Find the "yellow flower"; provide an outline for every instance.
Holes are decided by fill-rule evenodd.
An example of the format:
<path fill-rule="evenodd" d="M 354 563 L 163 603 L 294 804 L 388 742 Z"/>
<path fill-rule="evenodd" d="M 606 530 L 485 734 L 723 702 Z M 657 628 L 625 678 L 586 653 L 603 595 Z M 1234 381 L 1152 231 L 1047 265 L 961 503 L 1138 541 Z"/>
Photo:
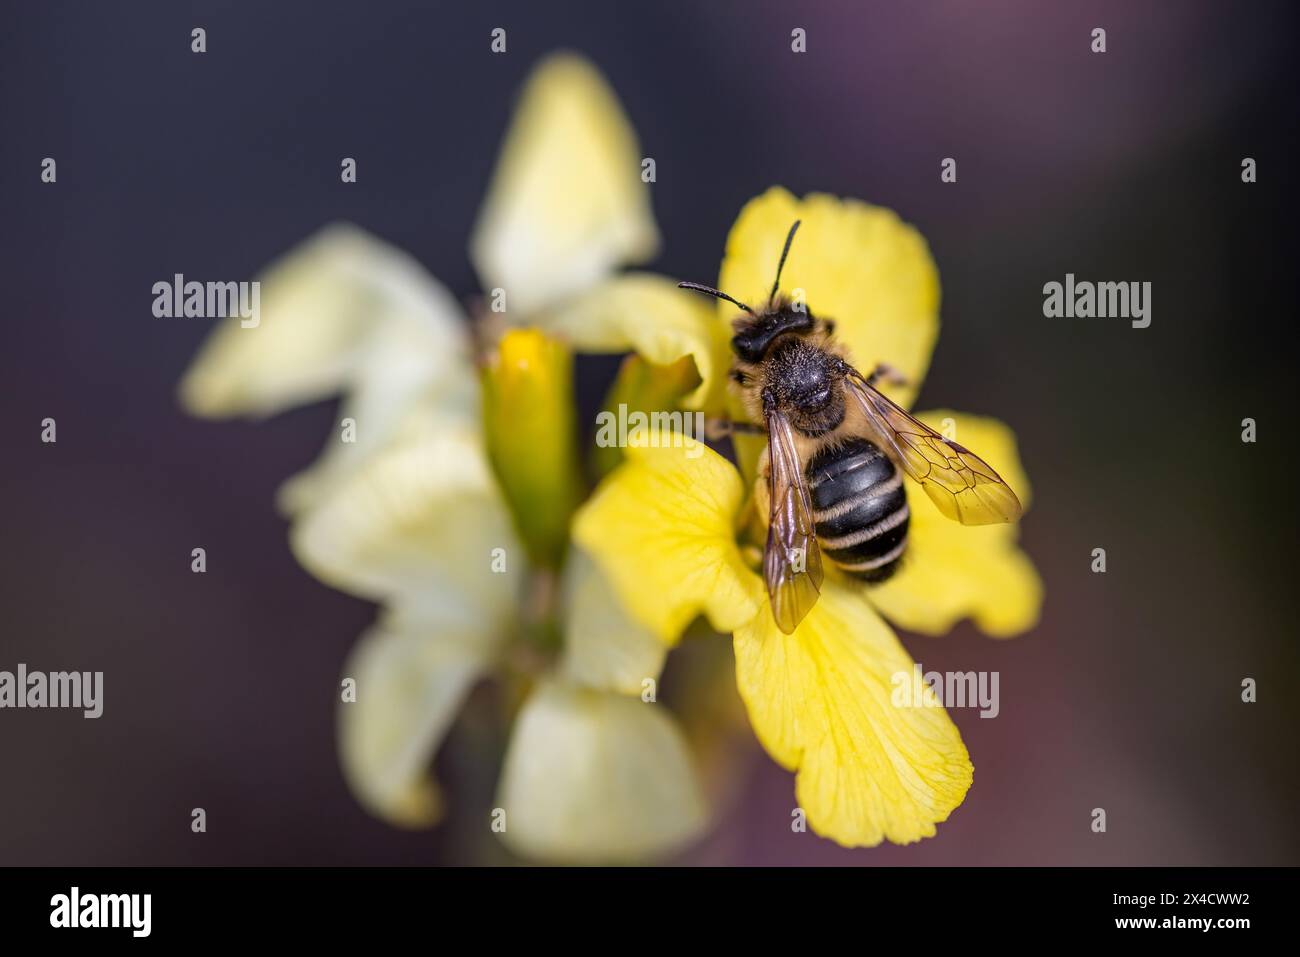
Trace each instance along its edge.
<path fill-rule="evenodd" d="M 432 756 L 476 683 L 498 680 L 518 704 L 498 792 L 503 840 L 520 853 L 562 861 L 630 860 L 671 850 L 699 835 L 708 817 L 690 755 L 673 717 L 642 694 L 658 680 L 668 650 L 697 616 L 734 635 L 738 685 L 757 735 L 776 760 L 798 773 L 797 794 L 813 829 L 851 846 L 924 837 L 963 800 L 972 772 L 956 728 L 939 707 L 900 709 L 889 700 L 893 675 L 910 672 L 911 660 L 876 611 L 913 630 L 940 633 L 967 616 L 992 635 L 1011 635 L 1033 624 L 1042 590 L 1010 527 L 965 529 L 916 510 L 908 564 L 890 582 L 865 594 L 830 575 L 817 605 L 792 636 L 775 629 L 755 566 L 749 493 L 761 443 L 737 437 L 740 470 L 694 441 L 596 457 L 599 472 L 615 469 L 571 522 L 583 492 L 571 417 L 573 352 L 629 353 L 609 399 L 643 411 L 666 402 L 715 414 L 727 408 L 728 315 L 660 277 L 614 270 L 646 260 L 658 243 L 634 133 L 594 68 L 570 55 L 544 61 L 528 82 L 469 247 L 486 295 L 478 321 L 479 365 L 460 305 L 410 257 L 353 227 L 332 226 L 276 264 L 263 279 L 262 322 L 253 330 L 228 321 L 211 337 L 181 384 L 182 401 L 197 415 L 260 416 L 341 393 L 345 435 L 280 490 L 295 555 L 319 580 L 380 604 L 379 621 L 359 642 L 343 671 L 356 690 L 339 708 L 340 755 L 347 781 L 368 810 L 395 823 L 417 827 L 437 821 L 445 799 L 428 772 Z M 923 241 L 891 213 L 861 204 L 775 190 L 747 206 L 728 241 L 721 284 L 736 296 L 762 297 L 790 221 L 802 217 L 805 227 L 786 268 L 785 283 L 835 319 L 859 366 L 887 360 L 911 379 L 893 398 L 910 404 L 937 336 L 938 282 Z M 988 457 L 1025 499 L 1028 492 L 1008 429 L 990 420 L 939 412 L 927 417 Z"/>
<path fill-rule="evenodd" d="M 972 781 L 972 767 L 959 733 L 927 687 L 925 708 L 894 705 L 895 675 L 911 675 L 912 661 L 880 614 L 908 628 L 938 634 L 967 616 L 991 635 L 1010 636 L 1035 624 L 1042 587 L 1029 560 L 1017 549 L 1015 526 L 963 527 L 942 517 L 926 496 L 914 496 L 908 560 L 886 585 L 868 589 L 828 573 L 820 599 L 792 635 L 782 634 L 768 609 L 754 543 L 746 540 L 747 483 L 730 463 L 710 450 L 694 458 L 663 435 L 629 448 L 626 462 L 606 479 L 575 519 L 574 536 L 606 573 L 632 616 L 668 645 L 675 643 L 688 623 L 703 614 L 715 630 L 733 632 L 738 686 L 758 738 L 777 762 L 797 773 L 796 796 L 813 830 L 849 847 L 926 838 L 961 803 Z M 887 210 L 818 194 L 799 200 L 776 188 L 746 206 L 728 238 L 719 287 L 743 300 L 765 302 L 789 224 L 804 221 L 782 278 L 783 289 L 804 297 L 818 315 L 833 318 L 855 364 L 868 370 L 880 360 L 905 374 L 910 385 L 891 391 L 895 401 L 910 404 L 924 374 L 938 330 L 938 276 L 922 237 Z M 917 416 L 984 455 L 1027 503 L 1029 491 L 1010 430 L 996 421 L 946 411 Z M 762 444 L 737 439 L 741 460 L 750 479 Z M 716 358 L 699 388 L 707 393 L 723 367 Z M 714 321 L 721 326 L 736 310 L 722 305 Z"/>
<path fill-rule="evenodd" d="M 596 565 L 569 540 L 570 517 L 582 494 L 573 430 L 572 349 L 617 352 L 636 346 L 650 362 L 669 366 L 696 354 L 705 369 L 716 339 L 704 320 L 712 311 L 677 294 L 669 280 L 647 275 L 612 277 L 614 267 L 646 258 L 658 243 L 633 133 L 597 71 L 573 56 L 543 62 L 527 85 L 470 249 L 491 303 L 505 305 L 505 332 L 476 316 L 491 347 L 476 370 L 468 322 L 452 296 L 409 257 L 354 227 L 332 226 L 284 258 L 263 277 L 262 323 L 250 330 L 228 320 L 210 338 L 181 383 L 181 400 L 195 415 L 260 416 L 340 393 L 347 437 L 329 442 L 319 461 L 280 490 L 295 556 L 320 581 L 381 604 L 380 620 L 359 642 L 343 671 L 356 690 L 339 705 L 340 762 L 356 796 L 370 811 L 396 824 L 425 827 L 440 818 L 444 798 L 427 771 L 433 756 L 475 683 L 495 678 L 519 701 L 492 825 L 519 853 L 565 861 L 622 861 L 670 851 L 700 834 L 708 816 L 690 755 L 674 717 L 642 692 L 659 678 L 667 649 L 649 630 L 628 618 Z M 663 303 L 663 324 L 648 330 L 650 312 Z"/>

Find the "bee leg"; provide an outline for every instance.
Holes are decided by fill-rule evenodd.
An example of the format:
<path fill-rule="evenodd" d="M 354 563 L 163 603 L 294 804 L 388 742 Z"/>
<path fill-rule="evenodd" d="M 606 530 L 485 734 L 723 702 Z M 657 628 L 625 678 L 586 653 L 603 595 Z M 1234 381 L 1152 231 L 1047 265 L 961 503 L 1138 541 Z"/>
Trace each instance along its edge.
<path fill-rule="evenodd" d="M 710 418 L 705 420 L 705 438 L 711 440 L 716 440 L 734 434 L 766 434 L 766 429 L 753 423 L 737 421 L 723 418 Z"/>
<path fill-rule="evenodd" d="M 873 388 L 882 383 L 901 386 L 907 384 L 907 379 L 896 368 L 884 363 L 878 363 L 871 373 L 866 378 L 866 384 Z"/>

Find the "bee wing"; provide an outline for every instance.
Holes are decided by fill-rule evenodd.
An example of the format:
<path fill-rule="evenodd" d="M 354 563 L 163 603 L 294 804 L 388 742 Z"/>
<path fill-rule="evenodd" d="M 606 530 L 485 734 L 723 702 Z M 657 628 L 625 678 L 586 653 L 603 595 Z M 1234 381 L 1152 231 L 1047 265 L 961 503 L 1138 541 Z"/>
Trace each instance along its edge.
<path fill-rule="evenodd" d="M 916 419 L 868 384 L 855 369 L 844 381 L 872 427 L 877 441 L 896 459 L 907 474 L 921 484 L 931 499 L 945 516 L 968 526 L 1015 521 L 1021 516 L 1022 507 L 1014 492 L 990 465 L 968 449 L 944 437 Z"/>
<path fill-rule="evenodd" d="M 791 634 L 817 601 L 823 577 L 820 553 L 814 529 L 813 509 L 790 423 L 780 412 L 768 414 L 770 521 L 763 561 L 764 576 L 775 621 L 784 633 Z"/>

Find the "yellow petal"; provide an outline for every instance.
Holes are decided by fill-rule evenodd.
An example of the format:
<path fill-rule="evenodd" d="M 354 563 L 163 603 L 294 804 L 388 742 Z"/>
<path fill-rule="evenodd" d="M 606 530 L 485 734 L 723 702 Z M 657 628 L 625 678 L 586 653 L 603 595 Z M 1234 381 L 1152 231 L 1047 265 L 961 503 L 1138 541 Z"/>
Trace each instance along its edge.
<path fill-rule="evenodd" d="M 1019 524 L 965 526 L 945 518 L 915 483 L 906 484 L 911 512 L 908 549 L 899 571 L 887 582 L 869 589 L 870 600 L 898 626 L 923 634 L 943 634 L 968 616 L 984 632 L 995 637 L 1010 637 L 1033 627 L 1038 620 L 1044 589 L 1031 561 L 1017 545 Z M 1030 486 L 1018 456 L 1014 433 L 1000 421 L 944 410 L 917 414 L 922 421 L 968 448 L 987 461 L 1014 490 L 1027 510 L 1030 500 Z"/>
<path fill-rule="evenodd" d="M 399 443 L 382 451 L 331 491 L 319 504 L 303 513 L 291 528 L 291 543 L 297 558 L 309 572 L 333 587 L 377 601 L 417 600 L 458 615 L 461 621 L 481 624 L 505 621 L 515 606 L 525 560 L 477 434 L 447 429 L 408 443 Z"/>
<path fill-rule="evenodd" d="M 730 631 L 754 616 L 758 604 L 744 583 L 751 575 L 735 542 L 734 524 L 744 491 L 734 466 L 701 443 L 664 431 L 645 430 L 632 437 L 646 443 L 628 448 L 626 462 L 607 477 L 575 517 L 574 539 L 592 556 L 613 585 L 627 611 L 663 641 L 674 643 L 690 621 L 703 611 L 718 631 Z"/>
<path fill-rule="evenodd" d="M 697 837 L 707 822 L 706 808 L 683 737 L 664 706 L 629 697 L 548 682 L 536 688 L 519 714 L 504 766 L 498 804 L 505 812 L 504 841 L 519 854 L 546 860 L 583 863 L 632 861 L 668 853 Z"/>
<path fill-rule="evenodd" d="M 935 834 L 935 828 L 961 803 L 971 783 L 973 770 L 959 733 L 942 707 L 907 707 L 893 703 L 897 675 L 910 677 L 913 662 L 886 624 L 873 611 L 860 592 L 828 578 L 817 604 L 791 636 L 782 634 L 767 609 L 735 634 L 737 682 L 757 736 L 771 755 L 786 768 L 797 771 L 796 796 L 812 830 L 845 846 L 873 846 L 884 840 L 907 843 Z M 752 588 L 761 592 L 761 582 L 753 575 Z"/>
<path fill-rule="evenodd" d="M 452 296 L 408 255 L 353 226 L 339 223 L 325 228 L 276 262 L 260 278 L 260 319 L 255 327 L 243 328 L 238 317 L 221 320 L 181 381 L 181 401 L 192 414 L 216 418 L 240 415 L 262 416 L 330 396 L 382 370 L 388 389 L 413 388 L 470 373 L 468 340 L 461 311 Z"/>
<path fill-rule="evenodd" d="M 890 210 L 855 200 L 813 193 L 800 200 L 779 186 L 747 203 L 729 234 L 718 288 L 751 305 L 766 304 L 787 234 L 795 219 L 802 221 L 781 276 L 781 290 L 788 294 L 802 289 L 804 301 L 814 315 L 835 320 L 835 336 L 848 347 L 851 361 L 866 374 L 879 362 L 888 363 L 908 378 L 908 387 L 885 389 L 894 400 L 908 405 L 924 377 L 938 333 L 939 285 L 937 269 L 923 237 Z M 724 302 L 717 303 L 720 314 L 733 319 L 739 312 Z"/>
<path fill-rule="evenodd" d="M 688 355 L 693 361 L 701 382 L 681 402 L 687 409 L 722 409 L 726 370 L 730 361 L 729 340 L 731 330 L 702 296 L 677 288 L 671 280 L 648 274 L 632 274 L 609 280 L 547 317 L 547 329 L 567 338 L 578 351 L 598 353 L 634 351 L 650 363 L 664 367 Z"/>
<path fill-rule="evenodd" d="M 418 827 L 433 825 L 442 816 L 442 796 L 428 769 L 436 749 L 453 721 L 472 683 L 485 670 L 486 637 L 453 627 L 414 629 L 379 625 L 362 637 L 344 667 L 343 678 L 355 682 L 355 701 L 342 700 L 338 712 L 340 757 L 345 776 L 355 796 L 371 813 L 399 826 Z"/>
<path fill-rule="evenodd" d="M 601 279 L 619 264 L 649 259 L 659 245 L 651 210 L 648 186 L 641 179 L 641 155 L 634 133 L 612 91 L 591 63 L 574 55 L 556 55 L 543 62 L 529 78 L 506 139 L 494 178 L 471 241 L 470 254 L 485 289 L 504 288 L 508 313 L 526 316 Z"/>
<path fill-rule="evenodd" d="M 507 330 L 488 362 L 484 382 L 484 418 L 489 454 L 524 542 L 535 562 L 555 566 L 563 556 L 568 537 L 569 522 L 580 497 L 580 477 L 573 422 L 573 357 L 565 345 L 532 328 Z"/>
<path fill-rule="evenodd" d="M 571 550 L 565 567 L 564 618 L 564 648 L 560 672 L 575 683 L 598 689 L 641 695 L 646 679 L 658 681 L 668 647 L 651 632 L 628 616 L 609 581 L 585 552 L 576 547 Z"/>

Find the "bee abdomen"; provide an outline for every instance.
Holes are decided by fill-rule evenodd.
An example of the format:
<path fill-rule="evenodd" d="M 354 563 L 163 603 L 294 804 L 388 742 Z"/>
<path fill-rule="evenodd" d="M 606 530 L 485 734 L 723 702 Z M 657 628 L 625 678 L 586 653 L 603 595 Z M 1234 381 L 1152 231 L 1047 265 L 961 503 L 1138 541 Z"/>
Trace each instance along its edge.
<path fill-rule="evenodd" d="M 865 581 L 880 582 L 894 573 L 905 550 L 910 514 L 900 472 L 891 459 L 870 442 L 855 438 L 837 447 L 824 450 L 809 460 L 807 473 L 814 510 L 815 529 L 822 554 L 844 571 Z"/>

